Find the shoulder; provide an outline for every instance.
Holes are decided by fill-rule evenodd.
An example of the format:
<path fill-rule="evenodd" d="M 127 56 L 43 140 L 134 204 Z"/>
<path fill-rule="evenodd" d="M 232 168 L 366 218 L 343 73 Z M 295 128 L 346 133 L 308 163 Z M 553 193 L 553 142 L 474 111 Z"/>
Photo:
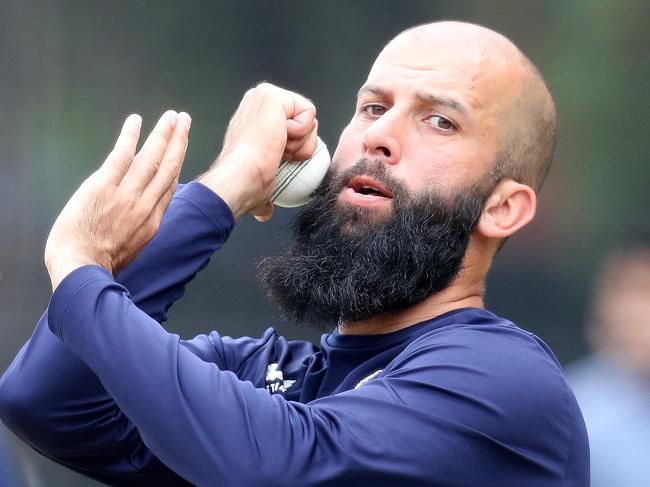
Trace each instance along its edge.
<path fill-rule="evenodd" d="M 530 367 L 548 374 L 564 377 L 559 363 L 548 346 L 537 336 L 520 328 L 508 320 L 495 317 L 493 320 L 479 323 L 455 323 L 434 329 L 419 336 L 408 345 L 398 358 L 411 360 L 419 356 L 423 357 L 425 361 L 431 360 L 435 362 L 442 359 L 474 364 L 478 366 L 484 366 L 505 372 L 515 373 L 513 365 L 517 364 L 519 368 Z"/>
<path fill-rule="evenodd" d="M 437 401 L 448 403 L 447 413 L 476 430 L 519 443 L 518 435 L 527 433 L 534 435 L 540 428 L 552 433 L 556 440 L 560 438 L 568 441 L 575 422 L 582 418 L 560 366 L 550 350 L 540 339 L 505 320 L 496 320 L 490 323 L 472 324 L 455 324 L 439 328 L 420 336 L 406 347 L 384 372 L 386 378 L 395 378 L 429 389 Z"/>
<path fill-rule="evenodd" d="M 559 377 L 565 382 L 561 366 L 548 346 L 537 336 L 520 328 L 508 320 L 495 317 L 493 321 L 478 323 L 456 323 L 435 329 L 421 335 L 411 342 L 400 355 L 404 359 L 413 359 L 420 356 L 426 361 L 436 362 L 442 360 L 470 364 L 510 375 L 519 376 L 522 369 L 532 369 L 528 372 L 538 371 L 542 374 Z"/>

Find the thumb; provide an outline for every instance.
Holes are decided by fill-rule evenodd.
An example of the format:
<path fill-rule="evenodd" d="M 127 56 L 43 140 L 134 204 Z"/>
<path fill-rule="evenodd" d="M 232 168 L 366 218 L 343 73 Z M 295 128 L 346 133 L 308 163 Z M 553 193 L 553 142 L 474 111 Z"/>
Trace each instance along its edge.
<path fill-rule="evenodd" d="M 253 208 L 250 212 L 254 215 L 255 219 L 262 223 L 266 222 L 270 220 L 272 216 L 274 208 L 272 202 L 268 202 L 260 207 Z"/>

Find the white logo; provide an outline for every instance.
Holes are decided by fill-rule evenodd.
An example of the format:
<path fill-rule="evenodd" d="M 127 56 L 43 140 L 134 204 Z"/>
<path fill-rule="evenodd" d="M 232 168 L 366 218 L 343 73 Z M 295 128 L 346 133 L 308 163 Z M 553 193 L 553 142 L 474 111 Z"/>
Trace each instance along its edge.
<path fill-rule="evenodd" d="M 372 373 L 357 383 L 357 384 L 354 388 L 354 389 L 358 389 L 359 387 L 380 374 L 383 370 L 384 369 L 380 369 Z"/>
<path fill-rule="evenodd" d="M 273 394 L 279 392 L 283 393 L 287 391 L 295 382 L 295 380 L 284 380 L 282 371 L 278 370 L 278 363 L 273 363 L 268 365 L 266 375 L 266 387 L 269 392 Z"/>

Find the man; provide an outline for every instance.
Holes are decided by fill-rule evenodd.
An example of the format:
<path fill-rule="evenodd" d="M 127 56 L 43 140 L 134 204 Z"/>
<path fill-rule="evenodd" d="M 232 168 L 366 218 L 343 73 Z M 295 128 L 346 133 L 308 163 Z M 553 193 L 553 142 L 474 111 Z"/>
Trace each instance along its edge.
<path fill-rule="evenodd" d="M 621 487 L 644 485 L 650 475 L 647 454 L 650 443 L 650 358 L 648 353 L 650 343 L 650 237 L 642 233 L 619 244 L 609 251 L 598 273 L 587 332 L 594 353 L 576 364 L 569 370 L 569 378 L 583 412 L 590 439 L 592 462 L 591 470 L 592 484 L 599 487 L 614 485 Z"/>
<path fill-rule="evenodd" d="M 320 348 L 305 342 L 288 342 L 269 328 L 260 339 L 221 337 L 216 331 L 184 342 L 160 326 L 171 303 L 226 239 L 236 219 L 249 212 L 262 221 L 271 217 L 270 197 L 279 160 L 308 158 L 316 146 L 315 107 L 301 96 L 264 83 L 248 92 L 231 120 L 220 156 L 207 172 L 175 194 L 154 239 L 131 261 L 155 232 L 171 198 L 184 153 L 189 116 L 167 112 L 135 156 L 140 119 L 130 116 L 107 162 L 80 187 L 54 224 L 44 256 L 54 289 L 50 306 L 0 384 L 2 418 L 16 433 L 44 454 L 91 476 L 116 485 L 223 485 L 227 486 L 322 485 L 465 485 L 495 486 L 588 485 L 588 445 L 581 414 L 554 356 L 541 340 L 483 309 L 482 297 L 486 272 L 503 241 L 534 218 L 537 191 L 551 162 L 555 135 L 555 113 L 551 97 L 538 71 L 509 40 L 485 28 L 453 21 L 415 27 L 397 36 L 381 51 L 360 91 L 354 115 L 342 133 L 327 182 L 296 220 L 294 245 L 283 254 L 265 259 L 260 274 L 270 296 L 290 319 L 338 327 L 322 338 Z"/>

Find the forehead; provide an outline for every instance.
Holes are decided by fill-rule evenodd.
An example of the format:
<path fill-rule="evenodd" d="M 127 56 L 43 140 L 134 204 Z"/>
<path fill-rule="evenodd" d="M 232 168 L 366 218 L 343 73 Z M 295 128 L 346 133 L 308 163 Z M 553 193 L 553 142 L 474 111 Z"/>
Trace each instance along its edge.
<path fill-rule="evenodd" d="M 425 70 L 435 68 L 444 68 L 455 71 L 462 72 L 472 77 L 476 74 L 479 67 L 488 57 L 489 53 L 479 41 L 470 37 L 461 37 L 457 35 L 448 37 L 435 31 L 430 33 L 413 33 L 409 32 L 401 34 L 392 40 L 379 54 L 372 69 L 386 65 L 393 65 L 397 64 L 420 70 Z"/>
<path fill-rule="evenodd" d="M 369 72 L 367 85 L 400 85 L 402 89 L 409 86 L 438 93 L 459 96 L 473 109 L 494 109 L 509 104 L 521 76 L 513 66 L 512 57 L 493 41 L 470 35 L 448 35 L 443 32 L 411 33 L 402 34 L 389 43 L 381 52 Z"/>

